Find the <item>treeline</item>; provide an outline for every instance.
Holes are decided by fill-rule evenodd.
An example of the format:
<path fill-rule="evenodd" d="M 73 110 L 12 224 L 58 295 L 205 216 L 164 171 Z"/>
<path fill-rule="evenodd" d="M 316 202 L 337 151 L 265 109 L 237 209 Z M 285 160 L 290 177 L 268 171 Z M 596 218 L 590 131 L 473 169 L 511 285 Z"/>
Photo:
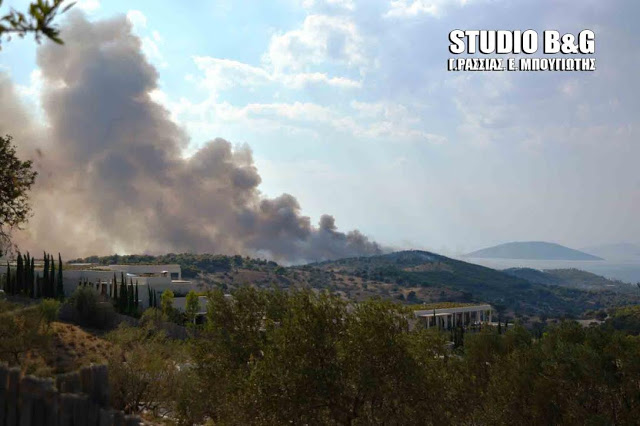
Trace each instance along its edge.
<path fill-rule="evenodd" d="M 141 314 L 138 281 L 134 283 L 132 277 L 127 281 L 123 272 L 120 275 L 120 281 L 118 282 L 116 273 L 114 271 L 113 279 L 109 282 L 104 282 L 100 281 L 94 284 L 92 281 L 82 280 L 78 283 L 78 288 L 88 288 L 95 289 L 96 292 L 106 297 L 112 304 L 116 312 L 136 317 Z M 148 285 L 147 287 L 149 294 L 150 305 L 153 306 L 155 294 Z"/>
<path fill-rule="evenodd" d="M 229 298 L 219 291 L 210 294 L 206 322 L 187 345 L 170 349 L 146 331 L 130 337 L 122 349 L 133 364 L 118 362 L 110 366 L 121 382 L 114 387 L 129 401 L 134 398 L 134 389 L 149 389 L 142 394 L 135 394 L 137 401 L 171 416 L 182 424 L 229 424 L 398 425 L 635 424 L 640 407 L 640 339 L 606 326 L 585 328 L 570 320 L 550 327 L 537 339 L 518 323 L 501 334 L 493 327 L 456 337 L 458 348 L 450 347 L 450 334 L 411 326 L 412 320 L 403 307 L 378 299 L 352 305 L 330 294 L 307 291 L 284 292 L 241 288 Z M 176 370 L 172 363 L 179 359 L 191 368 Z M 122 336 L 133 333 L 123 329 Z"/>
<path fill-rule="evenodd" d="M 230 271 L 233 267 L 253 269 L 261 267 L 275 268 L 278 266 L 276 262 L 266 260 L 243 257 L 239 255 L 229 256 L 217 254 L 202 254 L 184 253 L 178 254 L 171 253 L 157 256 L 147 255 L 128 255 L 92 256 L 72 260 L 71 263 L 91 263 L 103 265 L 124 264 L 178 264 L 181 266 L 183 278 L 192 278 L 201 273 L 207 273 L 226 272 Z"/>
<path fill-rule="evenodd" d="M 43 254 L 43 270 L 38 272 L 35 268 L 35 260 L 29 253 L 23 254 L 17 252 L 16 265 L 13 272 L 8 260 L 6 266 L 6 272 L 3 277 L 2 288 L 6 294 L 15 295 L 21 295 L 33 298 L 51 298 L 64 299 L 64 292 L 61 254 L 58 254 L 58 265 L 57 269 L 53 255 L 45 252 Z"/>

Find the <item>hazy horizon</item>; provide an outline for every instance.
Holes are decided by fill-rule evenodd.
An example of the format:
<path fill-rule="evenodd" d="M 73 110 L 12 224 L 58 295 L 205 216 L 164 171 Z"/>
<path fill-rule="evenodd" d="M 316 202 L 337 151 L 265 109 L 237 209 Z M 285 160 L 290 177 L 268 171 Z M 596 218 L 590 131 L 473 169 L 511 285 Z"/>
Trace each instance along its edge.
<path fill-rule="evenodd" d="M 640 245 L 640 187 L 638 129 L 640 48 L 636 42 L 639 3 L 630 1 L 594 2 L 447 0 L 356 1 L 348 0 L 290 0 L 242 5 L 229 1 L 198 2 L 189 7 L 176 3 L 83 0 L 61 22 L 63 46 L 17 39 L 3 44 L 0 54 L 0 132 L 13 135 L 22 155 L 34 159 L 40 174 L 33 195 L 34 215 L 16 240 L 27 250 L 60 249 L 67 258 L 92 255 L 190 251 L 252 254 L 286 261 L 376 253 L 385 249 L 418 248 L 453 256 L 511 241 L 548 241 L 576 249 L 628 242 Z M 448 32 L 456 28 L 560 30 L 575 33 L 587 28 L 595 31 L 597 72 L 447 73 Z M 25 0 L 6 4 L 24 10 Z"/>

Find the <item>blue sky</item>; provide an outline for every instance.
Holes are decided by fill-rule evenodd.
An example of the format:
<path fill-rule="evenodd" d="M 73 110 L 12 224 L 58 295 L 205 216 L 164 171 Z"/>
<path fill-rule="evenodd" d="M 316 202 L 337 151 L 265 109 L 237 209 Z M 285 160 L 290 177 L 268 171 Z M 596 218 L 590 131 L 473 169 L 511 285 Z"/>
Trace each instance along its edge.
<path fill-rule="evenodd" d="M 334 215 L 339 229 L 356 229 L 386 245 L 459 253 L 511 240 L 548 240 L 575 247 L 622 241 L 640 241 L 640 175 L 637 171 L 638 137 L 638 31 L 631 17 L 639 15 L 635 2 L 458 0 L 365 0 L 197 1 L 189 2 L 84 0 L 76 5 L 93 21 L 125 14 L 141 40 L 144 54 L 159 74 L 159 87 L 151 95 L 191 137 L 183 155 L 189 156 L 216 136 L 251 148 L 261 177 L 260 191 L 270 198 L 286 192 L 294 195 L 314 224 L 324 212 Z M 575 33 L 587 28 L 596 31 L 596 73 L 447 73 L 448 32 L 454 29 L 553 29 Z M 10 75 L 26 105 L 38 106 L 41 87 L 36 59 L 36 45 L 29 39 L 4 42 L 0 64 Z M 27 2 L 13 2 L 22 10 Z"/>

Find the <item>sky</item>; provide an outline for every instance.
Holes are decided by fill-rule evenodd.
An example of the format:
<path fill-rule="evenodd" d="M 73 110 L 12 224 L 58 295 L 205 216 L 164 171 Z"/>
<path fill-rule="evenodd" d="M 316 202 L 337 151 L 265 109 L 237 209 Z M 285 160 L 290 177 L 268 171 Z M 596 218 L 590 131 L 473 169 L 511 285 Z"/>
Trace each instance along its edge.
<path fill-rule="evenodd" d="M 363 247 L 374 241 L 384 248 L 421 248 L 454 255 L 509 241 L 550 241 L 576 248 L 616 242 L 640 242 L 640 149 L 637 119 L 640 107 L 637 71 L 640 64 L 637 18 L 640 5 L 635 1 L 467 0 L 313 0 L 161 2 L 157 1 L 82 0 L 62 22 L 62 39 L 72 18 L 94 23 L 120 19 L 139 40 L 139 50 L 155 73 L 147 87 L 148 101 L 162 108 L 180 131 L 177 154 L 188 162 L 218 137 L 229 143 L 233 152 L 249 152 L 251 157 L 243 167 L 255 168 L 258 199 L 279 200 L 282 193 L 296 198 L 295 219 L 309 217 L 308 230 L 325 229 L 319 221 L 327 213 L 335 220 L 326 229 L 357 230 L 369 239 Z M 576 34 L 586 28 L 596 32 L 596 72 L 451 72 L 446 70 L 450 31 L 455 29 L 557 30 Z M 32 121 L 44 129 L 56 126 L 52 107 L 45 104 L 56 72 L 69 72 L 64 61 L 44 60 L 51 48 L 28 39 L 2 43 L 0 67 Z M 190 248 L 181 244 L 112 244 L 106 241 L 85 248 L 102 253 Z M 223 244 L 211 247 L 289 257 L 289 249 L 274 250 L 252 237 L 251 242 L 237 247 Z M 31 241 L 41 238 L 42 212 L 56 203 L 36 196 Z M 117 220 L 96 219 L 99 226 L 122 226 L 125 214 Z M 27 1 L 4 4 L 24 10 Z M 79 159 L 78 167 L 85 167 L 93 157 Z M 175 203 L 190 203 L 180 199 L 179 193 L 172 195 Z M 222 238 L 224 226 L 219 226 L 214 238 Z M 208 245 L 196 244 L 195 250 L 208 250 Z M 73 50 L 82 61 L 83 50 Z"/>

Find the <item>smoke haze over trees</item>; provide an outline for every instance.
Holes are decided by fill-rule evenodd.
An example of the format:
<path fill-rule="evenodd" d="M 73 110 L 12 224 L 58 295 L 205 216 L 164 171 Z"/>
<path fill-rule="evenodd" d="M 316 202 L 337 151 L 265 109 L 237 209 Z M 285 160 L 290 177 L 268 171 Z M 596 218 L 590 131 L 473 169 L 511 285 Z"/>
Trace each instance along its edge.
<path fill-rule="evenodd" d="M 26 232 L 17 237 L 26 250 L 37 241 L 39 247 L 52 245 L 70 255 L 134 252 L 200 251 L 261 255 L 283 261 L 315 260 L 380 253 L 381 248 L 358 231 L 339 232 L 332 216 L 323 215 L 316 227 L 301 212 L 300 204 L 291 194 L 266 199 L 258 190 L 261 180 L 248 145 L 235 145 L 221 138 L 212 139 L 188 159 L 181 152 L 189 142 L 187 134 L 170 119 L 168 112 L 150 98 L 149 93 L 158 87 L 158 74 L 141 53 L 141 41 L 131 33 L 131 24 L 123 17 L 90 23 L 82 14 L 72 12 L 64 29 L 65 45 L 44 44 L 38 51 L 38 63 L 43 79 L 42 116 L 27 113 L 20 107 L 12 82 L 5 76 L 0 78 L 0 103 L 4 117 L 0 118 L 0 130 L 13 134 L 20 142 L 19 151 L 36 159 L 35 164 L 42 178 L 34 188 L 33 199 L 34 215 Z"/>

